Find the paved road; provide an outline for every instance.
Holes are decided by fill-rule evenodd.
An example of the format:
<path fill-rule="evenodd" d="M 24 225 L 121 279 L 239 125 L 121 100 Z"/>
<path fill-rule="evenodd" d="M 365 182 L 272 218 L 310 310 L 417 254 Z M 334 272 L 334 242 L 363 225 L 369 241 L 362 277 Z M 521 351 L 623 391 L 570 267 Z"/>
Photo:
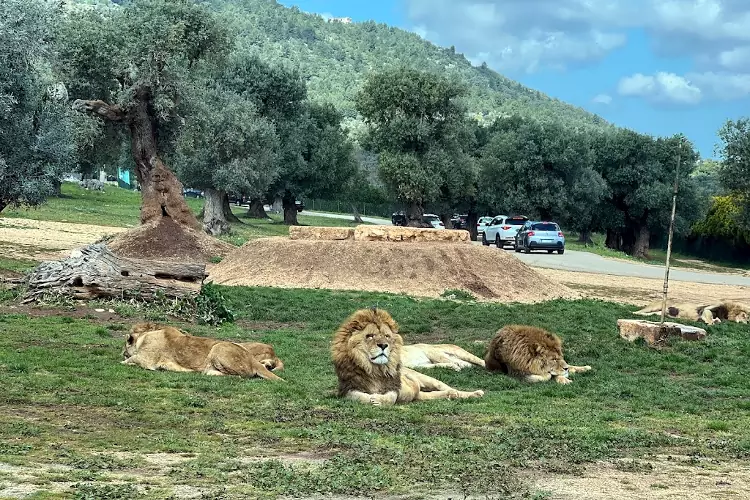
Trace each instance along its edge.
<path fill-rule="evenodd" d="M 318 216 L 330 218 L 343 219 L 353 220 L 353 214 L 341 214 L 322 212 L 305 210 L 300 214 L 307 215 Z M 362 216 L 362 221 L 373 224 L 384 225 L 391 225 L 392 223 L 390 219 L 388 219 L 377 217 L 372 217 Z"/>
<path fill-rule="evenodd" d="M 542 253 L 534 253 L 530 254 L 516 253 L 511 250 L 504 250 L 530 265 L 535 267 L 613 275 L 647 278 L 664 279 L 664 267 L 607 258 L 587 252 L 568 250 L 563 255 Z M 699 283 L 737 285 L 750 287 L 750 277 L 731 274 L 688 271 L 672 267 L 670 271 L 670 280 L 695 282 Z M 335 218 L 350 219 L 351 215 L 304 211 L 312 215 Z M 362 217 L 365 222 L 390 225 L 391 221 L 387 219 L 374 217 Z"/>
<path fill-rule="evenodd" d="M 520 259 L 533 267 L 537 267 L 623 276 L 664 279 L 664 267 L 638 263 L 633 263 L 615 259 L 606 258 L 592 253 L 568 250 L 563 255 L 542 253 L 515 253 L 511 250 L 504 250 L 512 253 Z M 740 275 L 689 271 L 673 267 L 670 270 L 670 280 L 695 282 L 700 283 L 750 286 L 750 277 L 745 277 Z"/>

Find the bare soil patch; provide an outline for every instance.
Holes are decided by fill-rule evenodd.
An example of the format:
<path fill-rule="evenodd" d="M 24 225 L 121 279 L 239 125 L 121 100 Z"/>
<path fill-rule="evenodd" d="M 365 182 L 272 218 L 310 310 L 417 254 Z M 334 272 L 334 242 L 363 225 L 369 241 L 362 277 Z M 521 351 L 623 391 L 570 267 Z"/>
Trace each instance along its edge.
<path fill-rule="evenodd" d="M 0 246 L 7 257 L 16 258 L 23 258 L 35 260 L 55 259 L 63 257 L 69 253 L 59 251 L 72 249 L 95 242 L 108 235 L 112 235 L 123 232 L 126 228 L 35 220 L 18 218 L 0 218 Z"/>
<path fill-rule="evenodd" d="M 578 476 L 555 475 L 538 478 L 534 481 L 537 488 L 551 492 L 553 500 L 569 500 L 585 498 L 591 500 L 641 500 L 646 498 L 658 500 L 677 499 L 705 500 L 750 498 L 750 466 L 743 462 L 732 462 L 691 464 L 687 459 L 668 460 L 665 456 L 652 460 L 629 460 L 617 463 L 600 463 L 587 467 L 582 475 Z"/>
<path fill-rule="evenodd" d="M 265 286 L 295 288 L 318 288 L 402 293 L 414 296 L 439 297 L 445 290 L 456 289 L 468 291 L 481 300 L 530 303 L 559 298 L 579 298 L 580 294 L 540 274 L 513 256 L 480 246 L 450 243 L 402 243 L 358 241 L 316 241 L 294 240 L 284 237 L 251 240 L 211 269 L 208 279 L 218 284 L 240 286 Z"/>
<path fill-rule="evenodd" d="M 661 298 L 663 279 L 629 277 L 538 268 L 536 271 L 548 278 L 559 282 L 582 293 L 588 297 L 642 306 Z M 731 285 L 708 284 L 670 280 L 669 297 L 677 301 L 702 303 L 708 300 L 729 300 L 743 302 L 750 300 L 750 287 Z"/>
<path fill-rule="evenodd" d="M 159 221 L 146 224 L 118 235 L 106 244 L 112 252 L 123 257 L 139 259 L 148 259 L 174 261 L 183 261 L 206 262 L 215 257 L 225 255 L 235 248 L 230 244 L 214 238 L 202 232 L 179 225 L 169 217 L 162 217 Z"/>

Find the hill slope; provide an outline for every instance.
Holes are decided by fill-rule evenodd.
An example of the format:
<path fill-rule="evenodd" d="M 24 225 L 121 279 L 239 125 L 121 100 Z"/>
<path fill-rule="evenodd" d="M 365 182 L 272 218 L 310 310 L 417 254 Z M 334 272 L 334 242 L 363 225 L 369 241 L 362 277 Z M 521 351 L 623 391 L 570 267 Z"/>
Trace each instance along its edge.
<path fill-rule="evenodd" d="M 405 66 L 436 72 L 457 78 L 468 85 L 470 92 L 466 99 L 469 110 L 477 118 L 483 121 L 490 121 L 503 114 L 516 113 L 544 120 L 551 119 L 582 127 L 605 127 L 610 125 L 599 116 L 552 98 L 509 79 L 484 66 L 476 67 L 452 48 L 441 48 L 410 32 L 369 21 L 360 23 L 345 24 L 327 21 L 318 15 L 305 13 L 296 8 L 287 8 L 272 0 L 206 0 L 207 4 L 225 15 L 241 34 L 239 43 L 248 44 L 262 59 L 298 69 L 307 81 L 309 94 L 315 100 L 331 102 L 345 114 L 348 126 L 356 128 L 360 121 L 354 108 L 354 98 L 369 72 L 393 66 Z M 72 0 L 79 4 L 106 4 L 108 0 Z"/>
<path fill-rule="evenodd" d="M 345 24 L 327 21 L 320 16 L 302 12 L 296 8 L 288 8 L 278 4 L 275 0 L 209 0 L 210 4 L 222 11 L 231 13 L 231 18 L 240 30 L 243 41 L 256 47 L 259 55 L 267 60 L 279 61 L 299 69 L 308 82 L 309 92 L 312 98 L 332 102 L 351 119 L 356 118 L 353 101 L 356 93 L 369 72 L 387 67 L 404 65 L 457 77 L 469 85 L 470 91 L 467 103 L 471 112 L 481 119 L 490 120 L 502 114 L 516 112 L 542 119 L 556 119 L 582 126 L 607 126 L 607 121 L 582 109 L 558 101 L 507 78 L 486 67 L 475 67 L 461 54 L 456 53 L 452 48 L 441 48 L 410 32 L 373 22 Z"/>

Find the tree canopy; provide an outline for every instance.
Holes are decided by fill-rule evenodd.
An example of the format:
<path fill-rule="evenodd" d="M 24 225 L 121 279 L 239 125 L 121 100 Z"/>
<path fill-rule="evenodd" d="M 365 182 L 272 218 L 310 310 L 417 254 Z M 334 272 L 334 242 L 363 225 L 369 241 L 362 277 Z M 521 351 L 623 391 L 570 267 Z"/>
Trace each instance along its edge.
<path fill-rule="evenodd" d="M 52 72 L 53 44 L 58 38 L 59 8 L 41 0 L 4 0 L 0 5 L 0 212 L 8 205 L 38 205 L 54 192 L 63 172 L 74 164 L 76 150 L 74 142 L 75 129 L 71 113 L 66 109 L 67 95 L 65 87 L 55 80 Z"/>
<path fill-rule="evenodd" d="M 720 147 L 720 153 L 723 161 L 719 173 L 721 182 L 727 191 L 734 194 L 737 201 L 742 207 L 740 216 L 741 224 L 750 231 L 750 119 L 743 118 L 735 121 L 730 120 L 720 129 L 719 136 L 722 143 Z"/>
<path fill-rule="evenodd" d="M 459 99 L 464 94 L 464 87 L 438 75 L 405 68 L 372 74 L 357 96 L 357 108 L 368 126 L 368 134 L 363 142 L 365 146 L 379 153 L 379 169 L 381 177 L 394 196 L 409 206 L 409 225 L 420 225 L 425 204 L 442 202 L 453 205 L 464 196 L 476 179 L 475 165 L 468 151 L 473 143 L 473 131 L 466 117 L 465 109 Z"/>

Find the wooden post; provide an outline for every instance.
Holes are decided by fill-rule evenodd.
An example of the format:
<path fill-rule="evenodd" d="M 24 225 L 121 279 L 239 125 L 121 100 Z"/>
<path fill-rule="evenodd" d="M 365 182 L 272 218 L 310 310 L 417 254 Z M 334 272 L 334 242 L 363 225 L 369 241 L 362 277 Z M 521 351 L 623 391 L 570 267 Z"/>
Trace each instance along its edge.
<path fill-rule="evenodd" d="M 660 323 L 663 325 L 665 320 L 667 304 L 668 285 L 669 277 L 671 252 L 673 239 L 674 226 L 676 211 L 676 201 L 678 192 L 679 172 L 681 159 L 682 143 L 682 138 L 680 138 L 677 160 L 676 170 L 673 193 L 672 208 L 669 230 L 666 260 L 665 267 L 665 274 L 663 288 L 663 294 L 661 314 L 661 319 Z"/>

